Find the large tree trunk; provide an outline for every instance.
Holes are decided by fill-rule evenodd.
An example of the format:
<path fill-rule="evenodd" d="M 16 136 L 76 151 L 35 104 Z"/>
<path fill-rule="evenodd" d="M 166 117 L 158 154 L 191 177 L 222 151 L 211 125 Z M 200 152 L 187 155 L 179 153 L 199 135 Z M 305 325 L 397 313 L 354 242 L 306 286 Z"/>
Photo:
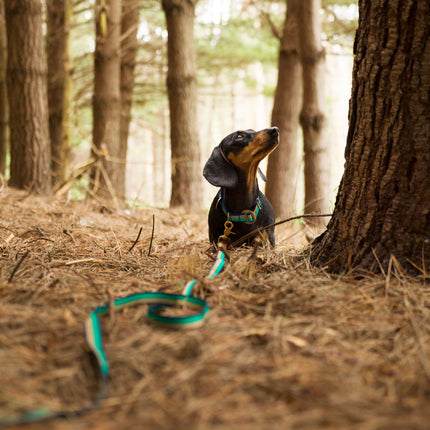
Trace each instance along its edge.
<path fill-rule="evenodd" d="M 194 13 L 196 0 L 163 0 L 162 4 L 166 17 L 168 33 L 168 71 L 167 82 L 170 112 L 171 160 L 172 172 L 172 190 L 170 202 L 171 207 L 182 205 L 189 210 L 201 208 L 202 202 L 202 179 L 200 160 L 200 152 L 197 122 L 197 86 L 195 64 L 194 41 Z"/>
<path fill-rule="evenodd" d="M 8 148 L 8 108 L 7 93 L 6 76 L 7 54 L 7 48 L 6 31 L 4 9 L 4 1 L 0 0 L 0 174 L 4 176 L 6 169 L 6 160 Z"/>
<path fill-rule="evenodd" d="M 118 168 L 118 179 L 117 188 L 119 195 L 126 196 L 126 168 L 128 140 L 131 117 L 132 97 L 135 78 L 134 73 L 138 47 L 137 38 L 137 34 L 139 23 L 139 14 L 140 0 L 123 0 L 121 28 L 121 81 L 120 85 L 121 89 L 121 112 L 120 135 L 120 144 L 118 154 L 119 161 Z"/>
<path fill-rule="evenodd" d="M 93 104 L 93 154 L 99 161 L 91 175 L 92 185 L 92 192 L 100 197 L 117 203 L 117 198 L 123 198 L 117 187 L 118 183 L 118 174 L 120 135 L 120 56 L 121 0 L 96 0 L 96 34 L 95 67 Z"/>
<path fill-rule="evenodd" d="M 303 105 L 300 117 L 303 133 L 304 151 L 305 201 L 305 211 L 312 213 L 324 213 L 328 210 L 329 178 L 329 160 L 325 136 L 325 124 L 326 120 L 324 112 L 325 108 L 324 82 L 325 68 L 325 53 L 321 43 L 321 19 L 319 13 L 321 6 L 321 0 L 300 0 L 298 13 L 299 19 L 299 42 L 303 73 Z M 320 224 L 317 218 L 314 224 Z"/>
<path fill-rule="evenodd" d="M 67 163 L 69 154 L 71 98 L 71 83 L 70 24 L 72 9 L 71 0 L 47 0 L 47 48 L 48 70 L 48 89 L 49 123 L 51 143 L 51 163 L 53 184 L 57 185 L 63 183 L 66 177 Z"/>
<path fill-rule="evenodd" d="M 297 14 L 299 0 L 287 0 L 287 8 L 282 37 L 280 43 L 280 48 L 278 66 L 278 79 L 274 101 L 271 123 L 280 129 L 279 145 L 276 151 L 271 152 L 268 160 L 266 194 L 274 209 L 277 217 L 285 218 L 295 213 L 297 201 L 297 188 L 300 165 L 300 153 L 297 139 L 298 133 L 300 108 L 302 100 L 302 74 L 298 48 L 298 37 Z"/>
<path fill-rule="evenodd" d="M 408 269 L 427 271 L 430 266 L 430 41 L 430 2 L 414 0 L 367 1 L 361 0 L 359 4 L 359 25 L 356 37 L 352 92 L 350 106 L 345 170 L 337 197 L 335 211 L 325 233 L 318 238 L 313 248 L 311 258 L 314 263 L 325 266 L 331 271 L 340 272 L 355 269 L 361 271 L 386 271 L 393 263 L 392 256 Z"/>
<path fill-rule="evenodd" d="M 43 19 L 42 4 L 41 0 L 6 0 L 5 6 L 8 46 L 8 57 L 7 76 L 8 96 L 10 111 L 10 137 L 11 145 L 10 186 L 29 190 L 40 193 L 47 193 L 51 191 L 50 147 L 49 134 L 49 119 L 47 97 L 47 70 L 42 29 Z"/>

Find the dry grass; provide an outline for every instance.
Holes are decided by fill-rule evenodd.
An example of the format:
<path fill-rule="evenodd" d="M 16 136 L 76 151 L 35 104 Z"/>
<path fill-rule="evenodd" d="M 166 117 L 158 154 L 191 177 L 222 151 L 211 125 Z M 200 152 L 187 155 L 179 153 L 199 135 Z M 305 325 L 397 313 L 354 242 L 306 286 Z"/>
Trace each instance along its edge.
<path fill-rule="evenodd" d="M 369 277 L 357 280 L 346 277 L 333 277 L 309 267 L 306 255 L 299 251 L 304 234 L 290 227 L 278 230 L 279 246 L 276 251 L 261 249 L 255 261 L 247 261 L 252 250 L 244 249 L 233 252 L 230 266 L 217 279 L 201 281 L 197 293 L 205 296 L 212 309 L 207 323 L 202 329 L 181 332 L 155 327 L 146 323 L 144 307 L 127 308 L 103 319 L 106 351 L 111 364 L 112 376 L 109 396 L 99 408 L 84 416 L 30 425 L 32 429 L 275 429 L 426 429 L 430 419 L 430 287 L 424 279 L 411 279 L 395 270 L 387 277 Z M 97 392 L 98 375 L 83 341 L 82 324 L 93 308 L 113 298 L 144 290 L 165 290 L 179 293 L 186 278 L 205 274 L 212 263 L 207 255 L 206 218 L 203 213 L 190 215 L 171 210 L 110 212 L 94 205 L 38 198 L 3 188 L 0 194 L 0 416 L 5 417 L 17 412 L 36 408 L 71 409 L 89 405 Z M 151 235 L 153 213 L 156 221 L 151 254 L 147 256 Z M 134 243 L 141 226 L 143 233 L 131 252 L 127 252 Z"/>

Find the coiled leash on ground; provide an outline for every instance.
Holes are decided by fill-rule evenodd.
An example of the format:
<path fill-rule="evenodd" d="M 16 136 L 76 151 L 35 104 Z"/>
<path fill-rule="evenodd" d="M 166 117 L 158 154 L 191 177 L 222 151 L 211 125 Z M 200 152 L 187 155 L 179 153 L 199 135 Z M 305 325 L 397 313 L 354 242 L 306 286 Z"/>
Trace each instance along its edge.
<path fill-rule="evenodd" d="M 203 323 L 209 311 L 209 307 L 205 300 L 191 296 L 193 287 L 197 284 L 198 280 L 194 279 L 187 282 L 183 287 L 182 294 L 175 294 L 160 292 L 143 292 L 129 295 L 115 300 L 98 307 L 90 314 L 84 325 L 84 333 L 87 344 L 97 361 L 101 376 L 100 388 L 96 398 L 91 406 L 77 411 L 65 411 L 53 412 L 42 408 L 27 412 L 18 416 L 0 420 L 0 427 L 64 417 L 79 416 L 96 408 L 107 395 L 110 372 L 109 364 L 103 346 L 102 332 L 99 317 L 109 311 L 112 307 L 119 309 L 124 307 L 142 304 L 149 305 L 147 312 L 147 318 L 154 323 L 165 327 L 181 329 L 188 329 L 200 327 Z M 226 248 L 221 244 L 216 256 L 215 260 L 205 278 L 212 279 L 222 271 L 226 263 Z M 181 316 L 163 315 L 162 310 L 174 307 L 186 308 L 193 312 L 189 315 Z"/>
<path fill-rule="evenodd" d="M 209 307 L 205 300 L 191 296 L 192 289 L 199 280 L 194 279 L 187 282 L 183 288 L 182 294 L 175 294 L 159 292 L 146 292 L 134 294 L 114 300 L 113 305 L 108 303 L 95 309 L 84 324 L 84 330 L 87 343 L 89 347 L 97 359 L 101 374 L 103 378 L 109 377 L 109 365 L 103 347 L 101 330 L 99 316 L 108 312 L 111 306 L 119 309 L 130 305 L 145 304 L 149 305 L 147 313 L 147 318 L 151 321 L 165 327 L 183 329 L 197 328 L 202 325 L 209 310 Z M 220 273 L 226 264 L 224 251 L 218 250 L 214 263 L 205 278 L 211 279 Z M 160 312 L 167 307 L 180 307 L 188 308 L 196 312 L 192 314 L 184 316 L 178 316 L 164 315 Z"/>

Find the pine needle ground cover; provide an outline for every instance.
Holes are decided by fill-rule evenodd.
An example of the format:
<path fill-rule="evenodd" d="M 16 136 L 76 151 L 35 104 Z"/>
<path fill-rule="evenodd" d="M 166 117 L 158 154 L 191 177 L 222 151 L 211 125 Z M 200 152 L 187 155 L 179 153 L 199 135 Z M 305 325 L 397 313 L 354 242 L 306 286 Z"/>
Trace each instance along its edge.
<path fill-rule="evenodd" d="M 296 226 L 277 229 L 278 247 L 274 250 L 261 248 L 252 259 L 252 249 L 240 249 L 231 253 L 231 262 L 223 273 L 211 280 L 201 279 L 193 293 L 207 300 L 211 308 L 207 323 L 200 329 L 185 331 L 171 330 L 148 324 L 144 305 L 111 312 L 101 319 L 106 352 L 111 366 L 111 378 L 108 396 L 98 408 L 82 416 L 37 423 L 25 428 L 40 429 L 341 429 L 426 429 L 430 420 L 430 286 L 425 268 L 420 278 L 408 278 L 393 260 L 392 272 L 385 276 L 335 277 L 309 266 L 303 232 Z M 123 296 L 143 291 L 165 291 L 179 294 L 186 280 L 203 277 L 211 265 L 213 255 L 208 255 L 206 217 L 204 213 L 186 214 L 178 210 L 108 210 L 100 205 L 34 197 L 4 188 L 0 193 L 0 418 L 39 408 L 55 410 L 74 410 L 90 406 L 98 391 L 98 371 L 85 345 L 82 324 L 95 307 Z"/>

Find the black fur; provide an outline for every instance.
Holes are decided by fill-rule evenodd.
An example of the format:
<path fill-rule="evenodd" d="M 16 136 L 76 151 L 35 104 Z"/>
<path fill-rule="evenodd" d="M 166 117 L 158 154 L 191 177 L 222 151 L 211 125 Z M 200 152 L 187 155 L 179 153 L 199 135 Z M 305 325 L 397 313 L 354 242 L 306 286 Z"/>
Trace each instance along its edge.
<path fill-rule="evenodd" d="M 208 219 L 209 229 L 209 238 L 211 242 L 216 244 L 220 236 L 224 234 L 224 227 L 227 217 L 222 208 L 223 205 L 232 214 L 240 213 L 244 210 L 254 210 L 258 197 L 260 198 L 261 208 L 256 219 L 255 223 L 235 222 L 230 239 L 234 241 L 259 227 L 266 226 L 275 222 L 275 217 L 273 209 L 269 201 L 259 189 L 256 176 L 258 170 L 263 180 L 267 180 L 258 167 L 259 162 L 277 146 L 279 131 L 277 127 L 257 131 L 252 130 L 238 131 L 229 135 L 222 140 L 219 146 L 215 147 L 203 170 L 204 177 L 213 185 L 221 187 L 220 191 L 214 199 L 211 206 Z M 270 243 L 275 246 L 274 226 L 267 231 Z"/>

